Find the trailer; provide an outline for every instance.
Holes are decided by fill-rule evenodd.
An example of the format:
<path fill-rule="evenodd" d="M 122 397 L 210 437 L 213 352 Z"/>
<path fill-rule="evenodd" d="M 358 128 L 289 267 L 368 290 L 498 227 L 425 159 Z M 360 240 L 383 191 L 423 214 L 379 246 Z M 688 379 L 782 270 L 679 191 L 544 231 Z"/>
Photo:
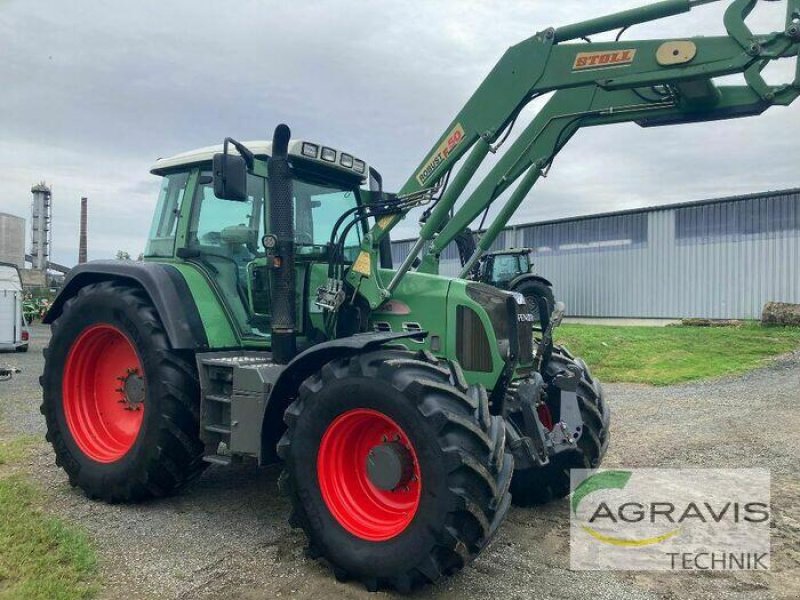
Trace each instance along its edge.
<path fill-rule="evenodd" d="M 29 335 L 23 314 L 22 305 L 23 295 L 21 277 L 18 269 L 15 265 L 7 263 L 0 263 L 0 351 L 14 351 L 23 352 L 27 351 L 29 342 Z"/>

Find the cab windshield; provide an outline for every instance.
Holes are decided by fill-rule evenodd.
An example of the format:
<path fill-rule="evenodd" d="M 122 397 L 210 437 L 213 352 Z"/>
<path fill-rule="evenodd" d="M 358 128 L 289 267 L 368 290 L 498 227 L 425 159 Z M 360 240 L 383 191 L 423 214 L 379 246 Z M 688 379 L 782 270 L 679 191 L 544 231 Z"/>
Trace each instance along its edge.
<path fill-rule="evenodd" d="M 519 275 L 529 272 L 530 268 L 528 256 L 521 254 L 499 254 L 494 257 L 492 277 L 494 281 L 501 282 L 506 282 L 510 281 Z"/>
<path fill-rule="evenodd" d="M 329 243 L 334 226 L 342 215 L 357 206 L 358 199 L 355 190 L 299 180 L 294 180 L 295 212 L 295 241 L 300 246 L 324 246 Z M 345 242 L 346 255 L 356 251 L 360 244 L 361 227 L 355 225 L 349 229 Z M 337 241 L 353 218 L 344 219 L 344 225 L 340 226 L 337 232 Z"/>

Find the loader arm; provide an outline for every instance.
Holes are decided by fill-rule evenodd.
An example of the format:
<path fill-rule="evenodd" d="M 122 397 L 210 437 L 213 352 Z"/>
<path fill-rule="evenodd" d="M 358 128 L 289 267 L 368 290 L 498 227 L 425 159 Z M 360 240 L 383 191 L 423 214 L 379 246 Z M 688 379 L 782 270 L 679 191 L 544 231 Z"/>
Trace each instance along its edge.
<path fill-rule="evenodd" d="M 636 9 L 556 29 L 547 29 L 509 49 L 468 101 L 399 192 L 401 197 L 419 197 L 430 201 L 418 240 L 390 281 L 384 284 L 371 264 L 377 264 L 377 249 L 382 238 L 405 216 L 409 208 L 378 220 L 363 243 L 362 255 L 348 274 L 349 281 L 374 309 L 388 299 L 400 280 L 416 263 L 421 271 L 437 273 L 439 256 L 447 245 L 518 180 L 518 185 L 507 198 L 462 272 L 462 277 L 486 249 L 490 247 L 540 177 L 546 173 L 558 153 L 580 128 L 633 121 L 645 127 L 755 116 L 776 105 L 790 105 L 800 94 L 800 60 L 792 83 L 771 87 L 760 74 L 770 62 L 800 55 L 800 0 L 788 0 L 785 30 L 767 34 L 752 34 L 745 21 L 759 0 L 734 0 L 724 15 L 728 36 L 594 43 L 567 43 L 592 35 L 687 12 L 699 6 L 722 0 L 667 0 Z M 455 209 L 465 189 L 488 154 L 498 151 L 523 108 L 534 99 L 550 93 L 550 99 L 463 203 Z M 717 87 L 713 79 L 732 74 L 743 74 L 747 85 Z M 463 159 L 460 169 L 453 168 Z"/>

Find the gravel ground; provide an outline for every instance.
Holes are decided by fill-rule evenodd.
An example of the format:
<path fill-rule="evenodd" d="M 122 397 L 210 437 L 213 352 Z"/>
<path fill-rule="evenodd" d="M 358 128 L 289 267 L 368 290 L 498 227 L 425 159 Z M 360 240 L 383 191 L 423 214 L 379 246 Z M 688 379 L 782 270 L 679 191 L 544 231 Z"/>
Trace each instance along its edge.
<path fill-rule="evenodd" d="M 612 442 L 604 467 L 760 467 L 772 469 L 773 533 L 772 571 L 719 573 L 570 572 L 567 501 L 536 509 L 513 509 L 494 542 L 470 568 L 417 596 L 452 599 L 479 598 L 637 599 L 800 598 L 800 434 L 800 415 L 796 406 L 800 396 L 800 353 L 779 359 L 764 368 L 740 377 L 662 388 L 633 385 L 606 385 L 614 416 Z M 133 506 L 109 505 L 91 501 L 69 486 L 62 471 L 55 467 L 49 446 L 39 442 L 25 467 L 46 497 L 49 510 L 88 531 L 98 551 L 103 582 L 102 598 L 225 598 L 253 600 L 290 596 L 315 597 L 374 598 L 357 585 L 338 583 L 322 565 L 303 556 L 304 538 L 286 525 L 287 503 L 277 492 L 278 470 L 246 467 L 210 468 L 200 480 L 179 497 Z M 39 412 L 40 396 L 37 379 L 42 367 L 41 350 L 47 339 L 46 329 L 34 326 L 31 353 L 0 355 L 0 362 L 21 367 L 25 372 L 0 387 L 0 439 L 28 433 L 43 438 L 44 424 Z"/>

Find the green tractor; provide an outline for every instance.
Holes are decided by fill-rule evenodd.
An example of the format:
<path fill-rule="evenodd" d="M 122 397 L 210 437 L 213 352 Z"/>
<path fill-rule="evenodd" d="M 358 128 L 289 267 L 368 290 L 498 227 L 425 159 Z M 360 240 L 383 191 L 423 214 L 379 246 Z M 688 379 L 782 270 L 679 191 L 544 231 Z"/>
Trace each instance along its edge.
<path fill-rule="evenodd" d="M 35 319 L 41 317 L 40 309 L 38 303 L 34 299 L 27 297 L 23 300 L 22 309 L 26 324 L 34 324 Z"/>
<path fill-rule="evenodd" d="M 552 283 L 544 277 L 533 272 L 534 266 L 530 258 L 531 249 L 510 249 L 501 250 L 488 252 L 482 256 L 478 264 L 476 280 L 481 281 L 493 286 L 522 294 L 525 298 L 531 312 L 539 323 L 546 322 L 555 307 L 555 302 Z M 542 314 L 546 315 L 544 319 L 540 318 Z"/>
<path fill-rule="evenodd" d="M 151 171 L 163 181 L 143 262 L 92 262 L 73 269 L 45 318 L 53 330 L 41 379 L 47 436 L 70 482 L 91 497 L 113 502 L 139 501 L 178 492 L 209 466 L 248 461 L 258 465 L 284 464 L 280 485 L 291 503 L 290 524 L 305 530 L 310 555 L 327 559 L 337 578 L 361 580 L 370 591 L 386 587 L 407 591 L 463 569 L 491 541 L 513 501 L 526 506 L 568 495 L 570 469 L 599 467 L 609 442 L 609 410 L 600 385 L 583 362 L 551 342 L 562 307 L 536 339 L 531 311 L 522 295 L 465 279 L 562 147 L 580 127 L 626 122 L 652 126 L 755 115 L 774 105 L 787 105 L 800 94 L 800 85 L 768 86 L 757 72 L 770 60 L 798 55 L 800 0 L 791 1 L 786 31 L 755 37 L 743 23 L 756 1 L 735 0 L 726 19 L 729 37 L 569 44 L 582 37 L 683 12 L 713 0 L 669 0 L 640 9 L 540 33 L 509 50 L 397 194 L 383 192 L 379 173 L 354 156 L 331 146 L 291 138 L 287 126 L 278 126 L 271 142 L 240 143 L 227 137 L 223 145 L 159 160 Z M 438 276 L 439 256 L 445 247 L 519 179 L 519 186 L 508 196 L 457 279 Z M 549 91 L 553 97 L 455 211 L 454 207 L 483 160 L 501 146 L 525 104 Z M 410 210 L 423 206 L 431 208 L 417 243 L 401 265 L 392 266 L 388 233 Z M 710 78 L 746 72 L 746 86 L 717 87 Z"/>
<path fill-rule="evenodd" d="M 465 274 L 466 279 L 477 281 L 505 290 L 521 294 L 525 299 L 530 312 L 534 317 L 534 326 L 539 331 L 546 329 L 551 315 L 556 306 L 552 283 L 547 279 L 534 272 L 534 265 L 531 259 L 532 248 L 510 248 L 502 250 L 488 251 L 482 254 L 469 273 Z M 473 254 L 476 248 L 473 233 L 467 229 L 455 240 L 463 266 Z"/>

